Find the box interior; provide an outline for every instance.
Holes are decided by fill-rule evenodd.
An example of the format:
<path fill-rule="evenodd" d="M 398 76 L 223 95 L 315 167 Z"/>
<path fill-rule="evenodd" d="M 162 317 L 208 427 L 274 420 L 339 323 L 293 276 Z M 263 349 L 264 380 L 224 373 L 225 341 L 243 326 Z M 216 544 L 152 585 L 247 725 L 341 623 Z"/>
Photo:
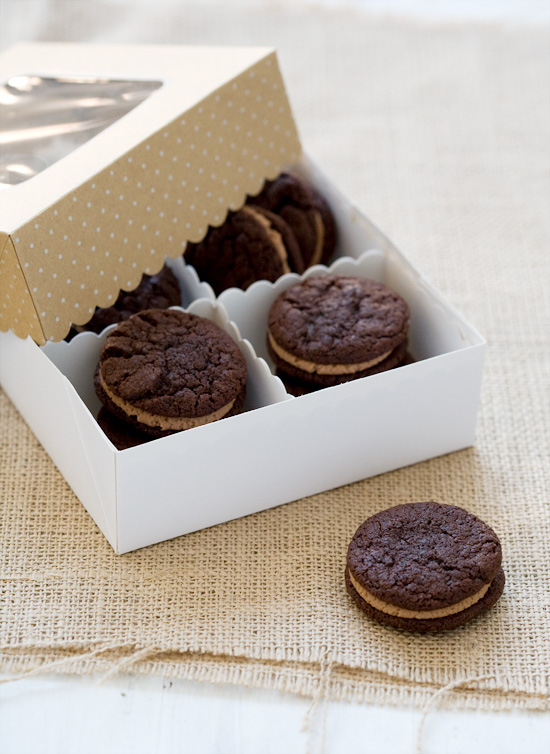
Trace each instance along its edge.
<path fill-rule="evenodd" d="M 388 285 L 404 297 L 411 309 L 409 349 L 416 362 L 434 358 L 482 343 L 482 339 L 464 319 L 448 305 L 382 234 L 364 219 L 359 230 L 357 220 L 353 221 L 354 209 L 330 184 L 304 155 L 299 164 L 291 167 L 326 194 L 333 209 L 339 231 L 339 241 L 334 260 L 329 267 L 318 265 L 307 270 L 302 277 L 332 273 L 371 278 Z M 184 257 L 166 261 L 179 280 L 183 307 L 192 313 L 212 319 L 236 339 L 247 357 L 249 371 L 248 394 L 245 409 L 252 410 L 288 399 L 297 400 L 287 394 L 280 380 L 273 375 L 274 367 L 266 345 L 267 318 L 269 309 L 277 295 L 301 278 L 294 273 L 283 275 L 277 282 L 257 281 L 245 291 L 234 288 L 226 290 L 217 298 L 208 283 L 200 281 L 193 267 L 185 264 Z M 92 379 L 99 357 L 100 348 L 114 325 L 99 335 L 87 332 L 77 335 L 69 342 L 48 342 L 41 349 L 69 380 L 94 417 L 101 406 L 94 392 Z"/>

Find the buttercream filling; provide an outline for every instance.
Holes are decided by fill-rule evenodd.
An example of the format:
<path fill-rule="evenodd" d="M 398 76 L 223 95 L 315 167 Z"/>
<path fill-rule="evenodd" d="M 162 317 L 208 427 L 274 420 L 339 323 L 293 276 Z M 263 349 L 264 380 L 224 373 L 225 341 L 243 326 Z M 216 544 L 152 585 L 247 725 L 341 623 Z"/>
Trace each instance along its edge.
<path fill-rule="evenodd" d="M 308 373 L 314 373 L 328 375 L 338 375 L 353 374 L 372 367 L 386 359 L 393 352 L 391 350 L 383 354 L 368 361 L 358 362 L 349 364 L 320 364 L 297 357 L 282 348 L 275 340 L 270 332 L 268 332 L 269 341 L 275 353 L 285 362 Z"/>
<path fill-rule="evenodd" d="M 212 413 L 197 417 L 167 417 L 151 413 L 137 408 L 129 402 L 122 399 L 113 393 L 105 383 L 100 371 L 99 377 L 101 386 L 111 401 L 129 416 L 135 417 L 137 421 L 147 426 L 161 429 L 162 430 L 184 430 L 204 425 L 223 418 L 234 406 L 236 398 L 219 409 Z"/>
<path fill-rule="evenodd" d="M 324 225 L 321 214 L 317 211 L 314 211 L 314 218 L 316 233 L 316 242 L 314 252 L 308 266 L 312 266 L 319 263 L 322 258 L 323 249 L 324 245 L 325 231 Z"/>
<path fill-rule="evenodd" d="M 251 215 L 260 223 L 267 233 L 270 240 L 274 246 L 283 266 L 283 273 L 285 274 L 290 272 L 290 268 L 288 262 L 288 255 L 281 235 L 271 224 L 269 219 L 249 206 L 243 207 L 243 211 Z"/>
<path fill-rule="evenodd" d="M 422 619 L 434 619 L 444 617 L 458 613 L 473 605 L 481 600 L 488 590 L 491 584 L 486 584 L 476 593 L 448 607 L 424 611 L 417 611 L 399 607 L 391 604 L 379 599 L 358 583 L 351 573 L 348 568 L 350 580 L 353 586 L 362 599 L 377 610 L 387 614 L 403 618 Z"/>

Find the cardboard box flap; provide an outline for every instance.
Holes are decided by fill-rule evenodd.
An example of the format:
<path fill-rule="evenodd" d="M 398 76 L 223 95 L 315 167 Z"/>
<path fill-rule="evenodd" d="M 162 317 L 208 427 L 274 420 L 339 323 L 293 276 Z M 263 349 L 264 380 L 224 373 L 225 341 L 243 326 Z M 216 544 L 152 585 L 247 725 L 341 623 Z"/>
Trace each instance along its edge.
<path fill-rule="evenodd" d="M 29 335 L 37 342 L 43 343 L 45 339 L 26 281 L 18 260 L 11 238 L 6 234 L 0 234 L 0 330 L 5 331 L 11 329 L 17 335 L 23 338 Z"/>
<path fill-rule="evenodd" d="M 274 178 L 283 167 L 298 158 L 301 147 L 274 51 L 262 48 L 169 48 L 157 63 L 148 46 L 129 46 L 124 56 L 119 46 L 101 56 L 96 46 L 78 46 L 78 60 L 65 56 L 64 73 L 121 77 L 134 75 L 163 81 L 163 85 L 140 105 L 79 148 L 28 181 L 2 192 L 3 215 L 16 257 L 17 290 L 28 290 L 33 305 L 26 308 L 26 325 L 18 324 L 18 335 L 31 335 L 38 342 L 63 339 L 72 324 L 86 323 L 96 307 L 112 305 L 120 289 L 131 290 L 137 286 L 143 273 L 158 272 L 166 257 L 181 256 L 187 242 L 201 240 L 209 226 L 223 223 L 228 210 L 241 207 L 247 195 L 259 192 L 265 178 Z M 58 73 L 61 62 L 55 45 L 50 63 L 47 55 L 36 57 L 43 45 L 32 45 L 36 60 L 30 56 L 26 68 L 40 66 L 40 73 Z M 10 314 L 0 319 L 0 329 L 14 328 L 13 305 L 4 296 L 0 302 Z M 26 221 L 13 228 L 13 217 L 23 218 L 21 206 L 27 207 Z M 18 70 L 11 59 L 8 73 Z M 110 162 L 98 171 L 97 166 L 104 163 L 107 154 Z"/>

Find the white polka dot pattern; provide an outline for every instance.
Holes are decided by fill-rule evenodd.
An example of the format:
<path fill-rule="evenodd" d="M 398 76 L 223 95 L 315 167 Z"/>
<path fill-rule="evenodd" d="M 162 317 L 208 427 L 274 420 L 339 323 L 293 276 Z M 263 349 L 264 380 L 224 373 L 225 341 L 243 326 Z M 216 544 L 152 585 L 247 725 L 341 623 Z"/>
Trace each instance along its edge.
<path fill-rule="evenodd" d="M 44 343 L 44 338 L 37 314 L 34 308 L 31 296 L 26 283 L 25 276 L 18 261 L 12 241 L 6 234 L 0 234 L 0 330 L 5 331 L 11 329 L 21 338 L 31 335 L 38 343 Z"/>
<path fill-rule="evenodd" d="M 113 303 L 121 287 L 129 291 L 137 286 L 143 273 L 154 273 L 161 267 L 166 256 L 177 257 L 182 253 L 188 240 L 197 241 L 204 236 L 209 225 L 220 225 L 229 210 L 241 207 L 247 194 L 257 194 L 266 178 L 274 178 L 286 164 L 296 161 L 300 151 L 299 141 L 275 55 L 270 54 L 120 158 L 75 191 L 63 198 L 16 232 L 15 244 L 20 263 L 24 267 L 45 338 L 58 341 L 66 335 L 71 323 L 81 324 L 89 319 L 96 305 L 105 306 Z"/>

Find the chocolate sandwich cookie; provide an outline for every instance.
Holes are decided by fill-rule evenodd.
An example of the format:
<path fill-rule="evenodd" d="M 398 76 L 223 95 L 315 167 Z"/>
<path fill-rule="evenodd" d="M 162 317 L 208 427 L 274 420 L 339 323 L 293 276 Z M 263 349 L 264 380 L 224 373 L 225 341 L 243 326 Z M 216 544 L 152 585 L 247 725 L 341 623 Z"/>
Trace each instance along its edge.
<path fill-rule="evenodd" d="M 408 356 L 405 343 L 397 348 L 392 356 L 392 359 L 384 360 L 367 371 L 345 379 L 341 379 L 337 382 L 332 382 L 329 384 L 325 381 L 314 382 L 287 374 L 279 368 L 275 369 L 275 374 L 280 378 L 289 394 L 297 397 L 308 394 L 332 385 L 350 381 L 359 377 L 370 376 L 400 366 L 413 362 L 407 360 Z M 270 348 L 273 357 L 274 355 Z"/>
<path fill-rule="evenodd" d="M 207 319 L 175 309 L 161 310 L 153 309 L 138 313 L 121 323 L 109 334 L 102 348 L 94 380 L 96 392 L 103 405 L 113 414 L 143 433 L 157 437 L 199 426 L 236 414 L 242 410 L 245 396 L 247 371 L 245 358 L 232 338 L 215 324 Z"/>
<path fill-rule="evenodd" d="M 268 317 L 268 348 L 278 370 L 295 380 L 310 384 L 330 386 L 400 366 L 407 355 L 407 336 L 409 324 L 409 307 L 401 296 L 386 286 L 373 280 L 348 276 L 324 275 L 303 280 L 280 294 L 272 304 Z"/>
<path fill-rule="evenodd" d="M 378 621 L 402 629 L 423 632 L 446 630 L 458 627 L 489 609 L 502 594 L 505 578 L 501 565 L 502 555 L 500 542 L 494 531 L 480 519 L 457 506 L 440 504 L 432 501 L 399 505 L 373 515 L 358 528 L 349 545 L 345 575 L 347 590 L 359 608 Z"/>
<path fill-rule="evenodd" d="M 248 198 L 248 203 L 263 207 L 283 218 L 294 232 L 306 267 L 320 263 L 327 264 L 334 251 L 336 244 L 336 228 L 332 212 L 327 202 L 320 192 L 293 173 L 283 171 L 274 181 L 266 181 L 259 195 Z"/>
<path fill-rule="evenodd" d="M 277 235 L 279 235 L 287 255 L 287 263 L 290 271 L 298 274 L 302 274 L 306 268 L 295 234 L 287 223 L 278 215 L 264 208 L 252 204 L 244 207 L 244 211 L 251 211 L 259 215 L 259 218 L 264 218 L 263 223 L 268 230 L 276 245 L 280 244 Z"/>
<path fill-rule="evenodd" d="M 115 302 L 112 306 L 104 308 L 97 307 L 93 316 L 88 322 L 83 325 L 73 326 L 67 338 L 69 340 L 80 332 L 89 331 L 100 333 L 108 326 L 125 320 L 133 314 L 145 309 L 154 308 L 162 309 L 181 304 L 181 294 L 177 278 L 168 266 L 164 266 L 159 272 L 153 275 L 144 274 L 138 287 L 131 291 L 121 290 Z"/>
<path fill-rule="evenodd" d="M 222 226 L 210 228 L 205 238 L 199 243 L 188 243 L 184 256 L 186 263 L 192 265 L 200 278 L 210 284 L 217 295 L 229 287 L 236 287 L 244 290 L 257 280 L 275 281 L 283 274 L 294 271 L 300 274 L 305 268 L 298 244 L 293 232 L 284 220 L 265 209 L 254 206 L 246 206 L 236 212 L 231 212 Z"/>
<path fill-rule="evenodd" d="M 118 450 L 122 450 L 139 445 L 154 439 L 152 436 L 139 431 L 130 424 L 120 419 L 102 406 L 97 416 L 97 422 L 105 434 Z"/>

